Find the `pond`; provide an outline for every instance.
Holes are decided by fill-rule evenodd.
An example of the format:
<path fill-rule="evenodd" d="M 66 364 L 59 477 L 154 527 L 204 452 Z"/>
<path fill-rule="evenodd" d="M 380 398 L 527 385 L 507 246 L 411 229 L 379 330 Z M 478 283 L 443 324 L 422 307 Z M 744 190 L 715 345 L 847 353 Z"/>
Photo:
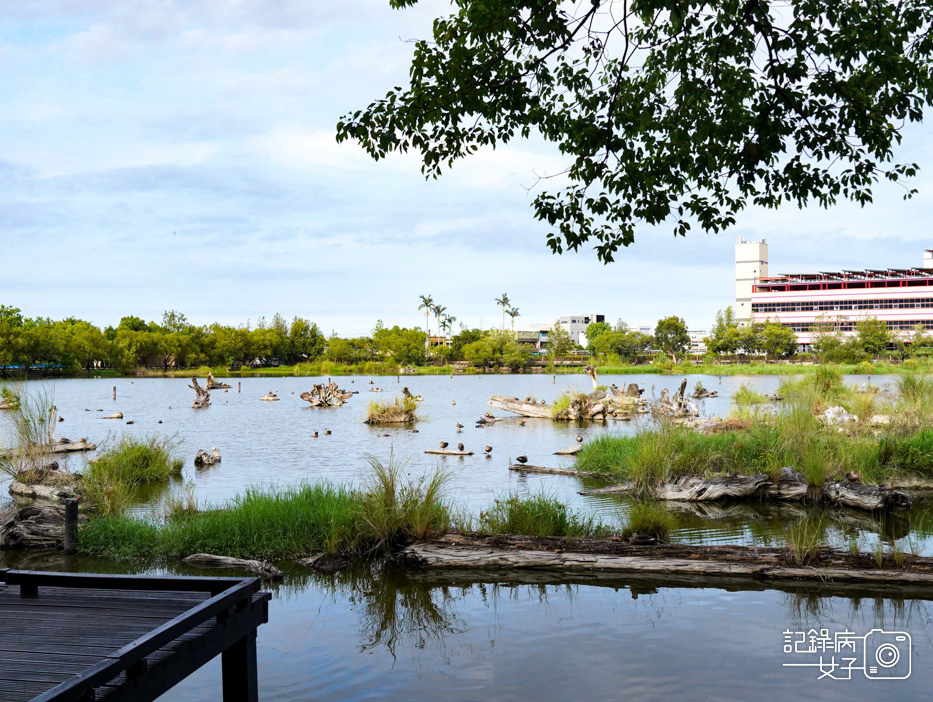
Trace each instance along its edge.
<path fill-rule="evenodd" d="M 269 700 L 392 698 L 504 699 L 642 696 L 691 699 L 738 697 L 745 699 L 803 698 L 856 699 L 894 693 L 905 699 L 927 698 L 932 676 L 928 602 L 810 588 L 733 590 L 649 581 L 552 579 L 544 577 L 420 576 L 375 563 L 330 576 L 289 568 L 285 582 L 274 589 L 269 623 L 259 630 L 260 694 Z M 449 377 L 335 377 L 342 388 L 360 391 L 343 407 L 316 411 L 297 397 L 322 378 L 232 378 L 232 390 L 212 392 L 212 407 L 195 412 L 187 379 L 64 380 L 29 384 L 29 390 L 47 389 L 65 420 L 58 425 L 58 435 L 111 444 L 120 433 L 173 435 L 186 462 L 183 479 L 171 488 L 177 492 L 192 484 L 200 505 L 221 505 L 251 485 L 286 486 L 320 479 L 357 484 L 366 477 L 365 455 L 406 460 L 413 475 L 442 466 L 451 473 L 450 499 L 474 515 L 504 495 L 544 492 L 613 524 L 625 514 L 626 499 L 578 495 L 582 481 L 564 476 L 515 474 L 506 469 L 511 459 L 524 454 L 532 464 L 571 467 L 574 459 L 552 455 L 555 451 L 604 433 L 632 433 L 646 421 L 570 424 L 543 420 L 509 421 L 475 429 L 491 394 L 552 400 L 566 389 L 590 391 L 590 379 L 582 375 L 482 375 Z M 819 661 L 808 654 L 784 654 L 784 633 L 813 629 L 864 636 L 877 629 L 910 633 L 911 677 L 898 683 L 870 678 L 860 669 L 848 680 L 820 679 L 819 667 L 782 665 Z M 785 526 L 801 516 L 798 505 L 673 505 L 678 523 L 671 540 L 693 543 L 780 543 Z M 826 510 L 827 538 L 840 546 L 854 541 L 867 550 L 880 539 L 900 538 L 910 550 L 931 555 L 929 519 L 884 519 L 847 510 Z M 362 422 L 368 401 L 391 399 L 405 386 L 422 397 L 416 433 L 409 427 L 369 427 Z M 744 382 L 768 394 L 778 388 L 779 376 L 703 376 L 702 382 L 721 396 L 698 403 L 706 417 L 728 414 L 731 394 Z M 0 553 L 0 566 L 126 572 L 129 565 L 56 555 Z M 214 661 L 165 698 L 197 701 L 216 697 L 220 679 L 219 663 Z M 679 386 L 682 376 L 601 376 L 601 384 L 639 382 L 649 397 Z M 442 441 L 463 443 L 475 455 L 454 458 L 425 455 Z M 198 449 L 220 448 L 224 461 L 210 468 L 196 469 L 192 460 Z M 158 510 L 160 495 L 134 508 L 140 514 Z M 859 645 L 877 648 L 883 634 L 873 633 Z M 931 502 L 921 497 L 914 513 L 926 514 Z M 259 402 L 270 389 L 282 399 L 278 402 Z M 123 421 L 100 419 L 119 409 Z M 79 468 L 85 457 L 70 458 Z"/>

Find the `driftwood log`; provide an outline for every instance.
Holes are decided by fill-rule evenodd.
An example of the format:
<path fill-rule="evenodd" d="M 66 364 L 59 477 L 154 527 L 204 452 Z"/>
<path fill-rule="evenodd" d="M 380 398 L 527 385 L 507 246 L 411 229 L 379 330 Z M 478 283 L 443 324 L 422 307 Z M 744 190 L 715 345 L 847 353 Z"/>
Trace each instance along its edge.
<path fill-rule="evenodd" d="M 31 506 L 0 512 L 0 549 L 53 548 L 61 547 L 64 539 L 65 508 L 57 506 L 42 505 L 44 506 Z M 87 521 L 85 515 L 79 515 L 79 523 Z"/>
<path fill-rule="evenodd" d="M 85 439 L 76 442 L 56 443 L 38 447 L 32 447 L 32 450 L 46 454 L 53 454 L 90 451 L 96 450 L 97 446 Z M 16 454 L 19 449 L 7 449 L 5 450 L 0 450 L 0 456 L 5 457 L 10 457 Z"/>
<path fill-rule="evenodd" d="M 410 567 L 464 571 L 551 571 L 565 573 L 596 573 L 650 575 L 654 576 L 689 575 L 729 579 L 739 578 L 772 581 L 788 580 L 879 585 L 900 584 L 926 587 L 933 593 L 933 558 L 908 557 L 903 567 L 870 568 L 871 557 L 823 548 L 808 566 L 796 566 L 788 549 L 723 546 L 689 546 L 683 545 L 633 546 L 620 541 L 599 540 L 535 539 L 528 537 L 482 537 L 452 534 L 434 541 L 414 544 L 404 549 L 395 560 Z"/>
<path fill-rule="evenodd" d="M 118 420 L 124 418 L 123 413 L 118 411 L 107 416 L 99 418 L 101 419 L 110 420 Z"/>
<path fill-rule="evenodd" d="M 705 399 L 718 397 L 718 391 L 712 391 L 708 390 L 703 386 L 702 382 L 698 380 L 695 385 L 692 395 L 690 396 L 694 399 Z"/>
<path fill-rule="evenodd" d="M 199 449 L 194 460 L 195 467 L 208 467 L 221 462 L 221 455 L 219 450 L 217 447 L 213 447 L 210 453 L 202 449 Z"/>
<path fill-rule="evenodd" d="M 266 561 L 250 560 L 203 553 L 197 553 L 184 558 L 183 562 L 191 566 L 209 568 L 229 568 L 242 569 L 270 579 L 279 579 L 283 577 L 282 571 L 272 564 Z"/>
<path fill-rule="evenodd" d="M 82 439 L 76 442 L 68 442 L 52 444 L 49 448 L 49 453 L 65 453 L 91 451 L 96 450 L 97 446 L 85 439 Z"/>
<path fill-rule="evenodd" d="M 11 480 L 9 487 L 9 492 L 12 496 L 25 499 L 36 500 L 54 503 L 61 503 L 66 499 L 76 497 L 77 493 L 74 487 L 62 485 L 30 484 L 24 483 L 17 480 Z"/>
<path fill-rule="evenodd" d="M 191 408 L 197 409 L 204 408 L 210 405 L 210 394 L 208 390 L 200 386 L 196 377 L 191 378 L 192 383 L 187 386 L 195 391 L 196 395 Z"/>
<path fill-rule="evenodd" d="M 579 443 L 564 449 L 558 451 L 553 455 L 574 455 L 583 449 L 583 443 Z"/>
<path fill-rule="evenodd" d="M 297 560 L 297 564 L 325 573 L 333 573 L 347 568 L 350 564 L 350 560 L 339 554 L 327 554 L 320 552 L 309 557 Z"/>
<path fill-rule="evenodd" d="M 439 455 L 454 456 L 465 456 L 474 455 L 473 451 L 445 450 L 435 449 L 425 450 L 424 453 L 429 454 Z"/>
<path fill-rule="evenodd" d="M 303 392 L 300 396 L 301 399 L 310 403 L 311 407 L 335 407 L 342 406 L 346 401 L 352 397 L 353 393 L 340 389 L 336 383 L 332 382 L 326 385 L 322 384 L 315 384 L 312 388 L 311 392 Z"/>
<path fill-rule="evenodd" d="M 826 502 L 854 508 L 872 510 L 904 510 L 910 508 L 911 500 L 907 494 L 893 489 L 849 483 L 831 482 L 820 486 L 809 486 L 803 476 L 789 468 L 784 468 L 777 482 L 772 482 L 768 475 L 710 477 L 685 477 L 649 488 L 658 500 L 713 501 L 724 499 L 769 499 L 799 501 Z M 582 491 L 584 495 L 626 494 L 636 491 L 636 486 L 630 482 L 613 486 Z"/>
<path fill-rule="evenodd" d="M 510 471 L 522 473 L 529 473 L 563 475 L 571 477 L 595 477 L 595 473 L 571 469 L 553 468 L 528 464 L 513 464 L 508 467 Z"/>
<path fill-rule="evenodd" d="M 231 385 L 221 382 L 216 382 L 212 373 L 213 372 L 208 372 L 205 383 L 206 389 L 207 391 L 215 390 L 230 389 Z"/>

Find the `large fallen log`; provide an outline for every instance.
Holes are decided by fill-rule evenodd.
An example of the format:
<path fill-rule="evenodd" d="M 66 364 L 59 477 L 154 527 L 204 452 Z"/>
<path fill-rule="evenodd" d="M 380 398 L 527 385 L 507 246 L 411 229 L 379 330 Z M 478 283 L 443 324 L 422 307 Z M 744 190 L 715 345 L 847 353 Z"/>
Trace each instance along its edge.
<path fill-rule="evenodd" d="M 515 398 L 509 398 L 502 396 L 492 396 L 487 405 L 516 414 L 523 417 L 532 418 L 553 419 L 551 408 L 546 405 L 542 405 L 535 403 L 522 401 Z"/>
<path fill-rule="evenodd" d="M 232 568 L 245 570 L 270 579 L 279 579 L 283 577 L 282 571 L 272 564 L 266 561 L 250 560 L 203 553 L 197 553 L 184 558 L 183 562 L 191 566 L 209 568 Z"/>
<path fill-rule="evenodd" d="M 571 477 L 594 477 L 596 474 L 586 471 L 580 471 L 572 469 L 552 468 L 527 464 L 514 464 L 509 466 L 510 471 L 525 473 L 551 474 L 556 475 L 563 475 Z"/>
<path fill-rule="evenodd" d="M 430 450 L 425 450 L 425 454 L 443 455 L 450 456 L 465 456 L 474 455 L 473 451 L 445 450 L 435 449 L 428 449 Z"/>
<path fill-rule="evenodd" d="M 564 449 L 558 451 L 553 455 L 574 455 L 583 449 L 583 443 L 579 443 Z"/>
<path fill-rule="evenodd" d="M 918 585 L 933 589 L 933 559 L 910 556 L 904 560 L 903 567 L 870 568 L 871 557 L 825 548 L 819 551 L 808 566 L 797 566 L 789 549 L 671 545 L 659 546 L 634 546 L 618 541 L 598 540 L 536 539 L 528 537 L 478 537 L 470 535 L 450 535 L 434 541 L 414 544 L 404 549 L 395 559 L 402 564 L 426 569 L 552 571 L 570 573 L 590 572 L 663 576 L 684 574 L 729 578 L 750 578 L 758 580 L 799 580 L 804 581 Z"/>
<path fill-rule="evenodd" d="M 769 476 L 762 474 L 749 476 L 699 477 L 686 477 L 650 487 L 652 494 L 659 500 L 713 501 L 724 499 L 768 499 L 797 501 L 826 502 L 854 508 L 872 510 L 905 510 L 910 508 L 911 500 L 905 493 L 889 488 L 848 483 L 833 482 L 818 486 L 809 486 L 802 476 L 789 468 L 784 468 L 777 482 L 772 482 Z M 581 491 L 583 495 L 627 494 L 636 491 L 637 486 L 632 483 L 621 483 L 612 486 Z"/>

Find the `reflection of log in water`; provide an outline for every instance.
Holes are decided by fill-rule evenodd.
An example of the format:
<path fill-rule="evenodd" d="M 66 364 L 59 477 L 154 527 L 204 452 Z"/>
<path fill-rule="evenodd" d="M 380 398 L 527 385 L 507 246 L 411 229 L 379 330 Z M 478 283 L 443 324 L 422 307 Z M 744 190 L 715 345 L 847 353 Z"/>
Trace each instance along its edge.
<path fill-rule="evenodd" d="M 933 559 L 907 555 L 898 567 L 889 556 L 879 569 L 870 554 L 856 554 L 823 547 L 811 557 L 806 567 L 796 564 L 789 549 L 733 546 L 692 546 L 673 544 L 646 547 L 630 545 L 619 539 L 574 539 L 450 534 L 433 541 L 409 546 L 396 557 L 400 564 L 432 569 L 548 570 L 563 573 L 605 572 L 621 576 L 635 573 L 654 577 L 675 574 L 713 578 L 745 578 L 761 580 L 783 580 L 851 582 L 867 586 L 884 585 L 907 585 L 926 588 L 933 594 Z"/>
<path fill-rule="evenodd" d="M 425 587 L 439 588 L 448 587 L 464 588 L 493 585 L 503 587 L 556 585 L 565 586 L 591 586 L 630 590 L 634 599 L 642 595 L 653 594 L 665 588 L 706 589 L 712 587 L 735 592 L 777 590 L 789 593 L 794 597 L 793 604 L 805 604 L 811 600 L 829 597 L 866 598 L 886 598 L 896 604 L 906 599 L 933 600 L 933 589 L 923 586 L 840 582 L 831 580 L 807 582 L 796 580 L 770 579 L 766 582 L 743 577 L 705 577 L 701 575 L 673 573 L 661 577 L 636 573 L 621 575 L 603 572 L 571 573 L 519 569 L 490 571 L 485 569 L 429 570 L 412 569 L 407 575 L 411 580 Z M 812 611 L 813 607 L 811 603 L 805 606 Z"/>
<path fill-rule="evenodd" d="M 907 512 L 882 513 L 833 507 L 813 507 L 797 502 L 743 502 L 721 503 L 672 501 L 664 504 L 668 510 L 681 516 L 695 517 L 705 521 L 719 521 L 744 525 L 774 522 L 783 526 L 799 521 L 816 512 L 820 514 L 826 526 L 837 525 L 847 529 L 879 534 L 885 540 L 905 538 L 910 532 L 911 522 Z"/>
<path fill-rule="evenodd" d="M 893 510 L 910 509 L 911 500 L 908 495 L 893 489 L 876 486 L 850 483 L 828 482 L 821 486 L 809 486 L 803 476 L 789 468 L 783 468 L 779 478 L 775 482 L 767 475 L 703 477 L 697 476 L 685 476 L 645 488 L 658 500 L 709 501 L 728 499 L 764 499 L 834 503 L 848 507 L 870 510 Z M 631 482 L 606 487 L 586 490 L 579 494 L 592 495 L 630 494 L 637 491 L 639 486 Z"/>

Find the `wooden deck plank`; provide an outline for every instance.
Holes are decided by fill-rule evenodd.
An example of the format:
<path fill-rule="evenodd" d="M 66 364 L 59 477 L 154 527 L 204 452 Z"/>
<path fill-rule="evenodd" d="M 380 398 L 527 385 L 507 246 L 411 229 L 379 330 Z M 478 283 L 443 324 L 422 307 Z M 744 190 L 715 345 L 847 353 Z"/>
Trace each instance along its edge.
<path fill-rule="evenodd" d="M 42 699 L 71 699 L 88 685 L 93 685 L 95 699 L 153 699 L 249 633 L 255 641 L 255 628 L 266 620 L 268 593 L 258 593 L 258 580 L 238 578 L 166 578 L 33 572 L 0 570 L 0 615 L 0 699 L 7 701 Z M 21 596 L 20 582 L 23 588 L 39 587 L 31 596 Z"/>

